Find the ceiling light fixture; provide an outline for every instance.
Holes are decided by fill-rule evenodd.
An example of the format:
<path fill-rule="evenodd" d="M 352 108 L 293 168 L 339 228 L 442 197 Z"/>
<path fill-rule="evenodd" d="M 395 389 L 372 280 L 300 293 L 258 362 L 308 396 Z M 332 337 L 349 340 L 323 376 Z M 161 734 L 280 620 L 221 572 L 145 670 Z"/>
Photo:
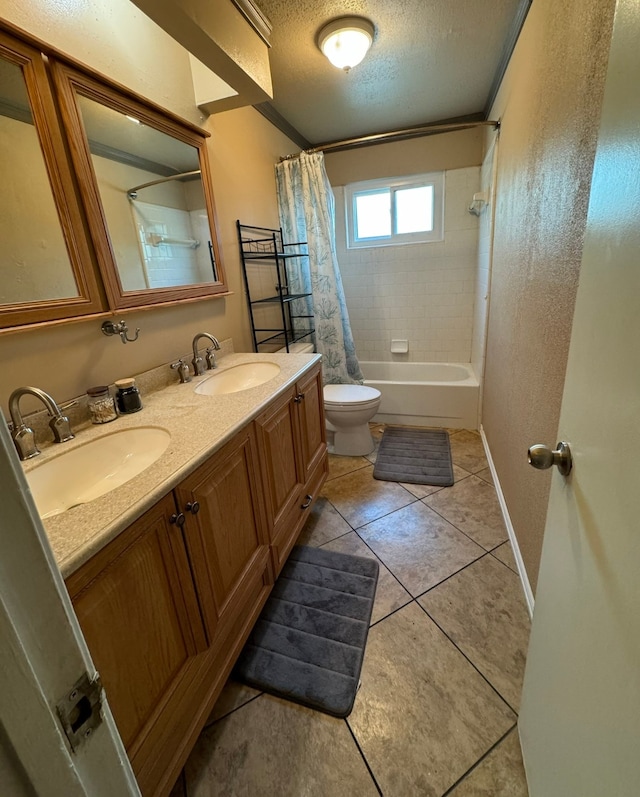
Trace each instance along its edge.
<path fill-rule="evenodd" d="M 347 72 L 363 60 L 372 43 L 375 29 L 371 21 L 362 17 L 347 16 L 334 20 L 326 25 L 319 31 L 317 41 L 319 48 L 333 65 Z"/>

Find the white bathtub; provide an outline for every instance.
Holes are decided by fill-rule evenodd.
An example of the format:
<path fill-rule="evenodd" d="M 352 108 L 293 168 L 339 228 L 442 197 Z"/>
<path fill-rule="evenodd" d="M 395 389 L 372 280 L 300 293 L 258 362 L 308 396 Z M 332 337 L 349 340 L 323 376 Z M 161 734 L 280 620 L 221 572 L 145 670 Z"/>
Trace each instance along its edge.
<path fill-rule="evenodd" d="M 471 364 L 428 363 L 405 363 L 361 361 L 360 365 L 365 378 L 364 384 L 378 389 L 382 395 L 380 409 L 373 421 L 408 425 L 476 429 L 478 418 L 479 383 Z"/>

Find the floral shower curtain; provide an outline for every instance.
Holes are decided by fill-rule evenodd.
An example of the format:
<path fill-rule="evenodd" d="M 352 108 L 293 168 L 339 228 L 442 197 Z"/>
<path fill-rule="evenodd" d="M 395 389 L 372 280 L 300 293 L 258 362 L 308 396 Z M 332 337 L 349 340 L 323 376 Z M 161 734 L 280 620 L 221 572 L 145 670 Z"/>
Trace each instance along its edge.
<path fill-rule="evenodd" d="M 308 262 L 308 267 L 290 275 L 292 289 L 297 292 L 308 292 L 312 294 L 309 311 L 313 313 L 315 320 L 316 350 L 323 355 L 323 373 L 325 383 L 361 383 L 363 379 L 355 350 L 336 253 L 335 238 L 335 201 L 324 167 L 323 153 L 306 154 L 302 152 L 299 157 L 287 160 L 275 166 L 280 220 L 285 242 L 307 241 L 309 257 L 301 259 L 303 265 Z"/>

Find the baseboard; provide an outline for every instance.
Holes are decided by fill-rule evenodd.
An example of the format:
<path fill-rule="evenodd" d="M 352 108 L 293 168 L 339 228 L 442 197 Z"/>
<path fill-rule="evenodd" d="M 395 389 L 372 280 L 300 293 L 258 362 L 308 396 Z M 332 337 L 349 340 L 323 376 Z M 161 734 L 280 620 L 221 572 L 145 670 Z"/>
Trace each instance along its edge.
<path fill-rule="evenodd" d="M 535 601 L 522 556 L 519 547 L 513 526 L 492 457 L 490 449 L 482 426 L 480 423 L 480 433 L 499 502 L 504 520 L 512 547 L 525 598 L 530 616 L 533 617 L 534 603 Z"/>

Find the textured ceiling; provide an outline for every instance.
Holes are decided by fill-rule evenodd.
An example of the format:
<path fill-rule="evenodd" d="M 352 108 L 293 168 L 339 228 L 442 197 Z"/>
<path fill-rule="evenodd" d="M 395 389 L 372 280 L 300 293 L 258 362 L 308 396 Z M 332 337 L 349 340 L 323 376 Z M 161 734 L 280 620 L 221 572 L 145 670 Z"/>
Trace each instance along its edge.
<path fill-rule="evenodd" d="M 271 105 L 310 142 L 314 144 L 428 123 L 483 112 L 508 39 L 523 0 L 326 0 L 256 0 L 273 25 L 270 55 L 274 94 Z M 329 20 L 343 15 L 360 15 L 371 19 L 376 29 L 373 45 L 364 61 L 347 74 L 333 67 L 321 53 L 315 43 L 318 30 Z"/>

